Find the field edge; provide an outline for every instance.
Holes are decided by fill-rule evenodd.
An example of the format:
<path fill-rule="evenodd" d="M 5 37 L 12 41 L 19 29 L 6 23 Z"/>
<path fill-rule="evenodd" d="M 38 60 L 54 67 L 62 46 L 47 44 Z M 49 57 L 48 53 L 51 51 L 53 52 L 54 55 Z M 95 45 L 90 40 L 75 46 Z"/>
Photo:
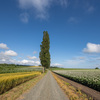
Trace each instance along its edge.
<path fill-rule="evenodd" d="M 34 78 L 28 81 L 26 81 L 26 82 L 19 85 L 8 91 L 1 95 L 0 96 L 0 100 L 15 100 L 21 96 L 24 92 L 26 92 L 36 85 L 45 75 L 47 73 L 45 73 L 41 74 L 41 75 Z"/>
<path fill-rule="evenodd" d="M 67 85 L 67 87 L 70 85 L 71 85 L 72 87 L 76 92 L 80 92 L 81 94 L 83 94 L 83 95 L 88 95 L 84 97 L 87 97 L 88 99 L 87 100 L 99 100 L 100 97 L 100 92 L 93 90 L 94 89 L 89 88 L 78 83 L 74 82 L 59 75 L 53 72 L 52 73 L 54 77 L 62 89 L 65 91 L 66 94 L 69 95 L 70 98 L 70 94 L 68 93 L 69 92 L 64 89 L 65 85 Z M 87 88 L 85 92 L 82 88 L 79 88 L 79 86 L 83 86 L 83 88 L 85 87 L 85 88 Z M 87 91 L 87 89 L 90 89 L 90 91 L 92 90 L 92 92 L 91 93 L 89 91 Z M 63 85 L 61 85 L 62 83 L 59 83 L 59 79 L 61 82 L 63 82 Z M 74 84 L 78 84 L 78 86 Z M 78 99 L 75 99 L 75 100 L 78 100 Z M 64 84 L 66 84 L 64 85 Z M 58 81 L 57 81 L 58 80 Z M 73 100 L 74 100 L 74 99 Z"/>

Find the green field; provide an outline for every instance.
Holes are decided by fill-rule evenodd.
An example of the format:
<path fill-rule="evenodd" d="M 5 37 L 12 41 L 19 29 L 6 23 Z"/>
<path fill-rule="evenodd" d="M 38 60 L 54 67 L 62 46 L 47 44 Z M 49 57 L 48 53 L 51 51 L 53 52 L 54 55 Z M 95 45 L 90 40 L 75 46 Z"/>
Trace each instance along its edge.
<path fill-rule="evenodd" d="M 0 74 L 5 73 L 11 73 L 22 72 L 26 72 L 37 71 L 41 71 L 42 73 L 42 67 L 38 67 L 28 66 L 17 65 L 11 64 L 0 64 Z"/>
<path fill-rule="evenodd" d="M 94 70 L 92 69 L 88 69 L 76 68 L 64 68 L 54 67 L 50 67 L 51 70 Z"/>
<path fill-rule="evenodd" d="M 31 72 L 22 72 L 14 73 L 10 73 L 0 74 L 0 94 L 1 94 L 13 88 L 14 87 L 15 87 L 20 84 L 32 79 L 42 74 L 40 73 L 42 72 L 38 72 L 35 71 Z"/>
<path fill-rule="evenodd" d="M 100 70 L 98 69 L 64 69 L 66 70 L 62 69 L 64 70 L 60 69 L 59 71 L 59 68 L 57 69 L 52 70 L 56 73 L 57 73 L 62 76 L 77 82 L 87 86 L 98 91 L 100 91 Z"/>
<path fill-rule="evenodd" d="M 16 86 L 32 79 L 40 75 L 41 75 L 41 73 L 43 70 L 43 68 L 38 66 L 37 67 L 35 66 L 24 66 L 20 65 L 8 64 L 0 64 L 0 94 L 4 93 L 9 90 L 13 88 L 13 87 L 17 87 Z"/>

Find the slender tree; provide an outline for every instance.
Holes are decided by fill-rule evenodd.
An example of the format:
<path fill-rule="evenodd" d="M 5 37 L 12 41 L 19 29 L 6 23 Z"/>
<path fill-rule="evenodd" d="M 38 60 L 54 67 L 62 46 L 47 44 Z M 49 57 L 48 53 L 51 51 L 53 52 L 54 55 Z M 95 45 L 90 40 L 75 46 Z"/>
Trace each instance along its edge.
<path fill-rule="evenodd" d="M 43 41 L 41 43 L 40 48 L 41 50 L 39 56 L 41 63 L 41 65 L 45 68 L 49 68 L 50 66 L 50 51 L 49 53 L 50 46 L 50 42 L 49 35 L 47 31 L 44 31 L 43 34 Z"/>

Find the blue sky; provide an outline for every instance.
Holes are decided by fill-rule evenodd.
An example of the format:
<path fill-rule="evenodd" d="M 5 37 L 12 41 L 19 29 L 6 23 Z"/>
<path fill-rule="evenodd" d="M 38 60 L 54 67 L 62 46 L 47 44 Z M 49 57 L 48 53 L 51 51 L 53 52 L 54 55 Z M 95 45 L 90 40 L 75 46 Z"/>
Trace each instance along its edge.
<path fill-rule="evenodd" d="M 51 64 L 52 66 L 56 66 L 70 68 L 91 68 L 100 67 L 100 5 L 100 0 L 68 0 L 0 0 L 0 63 L 11 63 L 20 64 L 39 65 L 40 63 L 39 59 L 40 45 L 42 41 L 43 35 L 43 31 L 48 31 L 50 38 L 50 46 L 51 60 Z"/>

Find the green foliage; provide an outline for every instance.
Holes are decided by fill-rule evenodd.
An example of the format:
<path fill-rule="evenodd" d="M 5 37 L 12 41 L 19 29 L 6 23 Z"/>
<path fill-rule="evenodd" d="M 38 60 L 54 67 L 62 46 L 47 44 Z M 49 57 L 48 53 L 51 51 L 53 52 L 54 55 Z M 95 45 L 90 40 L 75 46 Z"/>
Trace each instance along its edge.
<path fill-rule="evenodd" d="M 42 72 L 43 68 L 41 67 L 34 67 L 21 65 L 7 64 L 0 64 L 0 74 L 5 73 L 12 73 L 21 72 L 25 72 L 38 71 Z"/>
<path fill-rule="evenodd" d="M 93 69 L 88 69 L 76 68 L 66 68 L 54 67 L 50 67 L 50 68 L 52 71 L 57 70 L 91 70 Z"/>
<path fill-rule="evenodd" d="M 49 50 L 50 48 L 50 44 L 49 35 L 47 31 L 44 31 L 43 34 L 43 41 L 41 43 L 40 47 L 41 49 L 39 57 L 42 65 L 43 67 L 48 68 L 50 67 L 50 54 Z"/>
<path fill-rule="evenodd" d="M 97 66 L 95 69 L 99 69 Z"/>

